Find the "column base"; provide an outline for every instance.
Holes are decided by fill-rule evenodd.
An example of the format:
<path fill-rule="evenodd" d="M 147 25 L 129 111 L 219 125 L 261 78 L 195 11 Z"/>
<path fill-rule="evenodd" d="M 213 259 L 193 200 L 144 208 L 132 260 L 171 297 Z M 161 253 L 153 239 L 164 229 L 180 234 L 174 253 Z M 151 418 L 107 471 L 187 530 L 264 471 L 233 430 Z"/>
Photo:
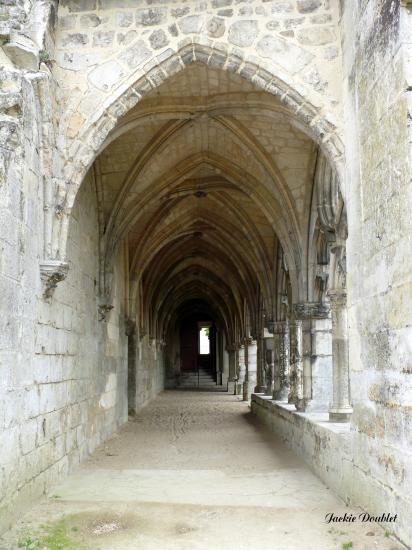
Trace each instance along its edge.
<path fill-rule="evenodd" d="M 229 381 L 227 382 L 228 392 L 230 394 L 235 394 L 236 386 L 236 382 L 234 381 Z"/>
<path fill-rule="evenodd" d="M 329 412 L 329 421 L 332 422 L 349 422 L 352 414 L 353 410 L 350 406 L 346 408 L 342 408 L 330 409 Z"/>
<path fill-rule="evenodd" d="M 256 386 L 254 389 L 254 393 L 265 394 L 266 394 L 267 390 L 267 387 L 262 385 L 263 386 Z"/>
<path fill-rule="evenodd" d="M 307 399 L 303 398 L 297 398 L 294 403 L 297 411 L 300 412 L 305 412 L 307 403 Z"/>
<path fill-rule="evenodd" d="M 288 402 L 289 390 L 290 389 L 286 388 L 281 390 L 276 390 L 274 391 L 272 396 L 273 400 L 284 402 Z"/>

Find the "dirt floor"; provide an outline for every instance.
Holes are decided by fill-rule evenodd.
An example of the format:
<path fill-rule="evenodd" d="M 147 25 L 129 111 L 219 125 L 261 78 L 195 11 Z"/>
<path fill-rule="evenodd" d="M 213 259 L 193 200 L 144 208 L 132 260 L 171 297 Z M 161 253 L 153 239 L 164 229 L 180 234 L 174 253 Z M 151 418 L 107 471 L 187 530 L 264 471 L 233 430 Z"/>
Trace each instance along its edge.
<path fill-rule="evenodd" d="M 0 550 L 24 549 L 157 550 L 247 550 L 265 548 L 269 550 L 339 550 L 362 549 L 396 550 L 404 548 L 392 539 L 389 532 L 374 524 L 349 523 L 327 524 L 324 516 L 331 512 L 337 515 L 348 513 L 358 514 L 360 510 L 346 507 L 309 469 L 303 462 L 257 423 L 246 404 L 234 396 L 220 393 L 167 391 L 161 394 L 115 436 L 91 456 L 82 466 L 27 513 L 0 543 Z"/>

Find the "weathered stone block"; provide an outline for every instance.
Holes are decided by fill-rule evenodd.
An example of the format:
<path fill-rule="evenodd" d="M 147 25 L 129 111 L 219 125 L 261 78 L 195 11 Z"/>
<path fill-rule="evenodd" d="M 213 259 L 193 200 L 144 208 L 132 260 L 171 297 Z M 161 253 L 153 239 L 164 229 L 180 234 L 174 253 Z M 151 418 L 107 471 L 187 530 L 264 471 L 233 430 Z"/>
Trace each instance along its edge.
<path fill-rule="evenodd" d="M 182 17 L 186 15 L 190 12 L 190 7 L 188 6 L 184 6 L 186 7 L 180 7 L 172 9 L 171 8 L 171 13 L 172 17 L 177 18 L 178 18 Z"/>
<path fill-rule="evenodd" d="M 230 26 L 228 39 L 230 43 L 242 47 L 246 47 L 252 45 L 258 34 L 259 26 L 257 20 L 242 20 L 234 23 Z"/>
<path fill-rule="evenodd" d="M 302 69 L 312 61 L 313 55 L 301 48 L 280 38 L 276 38 L 270 35 L 266 35 L 259 40 L 256 47 L 260 55 L 265 58 L 270 58 L 285 69 L 289 69 L 293 73 L 294 73 Z"/>
<path fill-rule="evenodd" d="M 67 16 L 62 16 L 59 20 L 60 27 L 64 30 L 70 30 L 74 28 L 76 24 L 77 19 L 77 15 L 65 15 Z"/>
<path fill-rule="evenodd" d="M 115 60 L 111 60 L 98 66 L 89 74 L 88 78 L 91 84 L 92 84 L 97 88 L 106 91 L 110 89 L 121 81 L 121 80 L 127 73 L 120 63 Z M 123 60 L 128 64 L 134 62 L 128 57 Z"/>
<path fill-rule="evenodd" d="M 88 14 L 86 15 L 82 15 L 80 18 L 80 26 L 85 28 L 92 27 L 96 27 L 100 25 L 102 21 L 101 18 L 94 14 Z"/>
<path fill-rule="evenodd" d="M 89 40 L 89 38 L 87 34 L 81 33 L 73 33 L 65 36 L 62 41 L 62 45 L 65 47 L 77 47 L 82 46 L 88 44 Z"/>
<path fill-rule="evenodd" d="M 316 46 L 328 44 L 336 40 L 336 36 L 333 29 L 326 27 L 309 27 L 311 28 L 302 29 L 298 30 L 296 34 L 299 42 L 304 45 Z"/>
<path fill-rule="evenodd" d="M 151 26 L 160 24 L 165 21 L 167 14 L 167 9 L 158 7 L 154 8 L 140 9 L 136 11 L 136 24 L 143 26 Z"/>
<path fill-rule="evenodd" d="M 128 8 L 134 8 L 144 3 L 143 0 L 99 0 L 99 8 L 102 9 Z"/>
<path fill-rule="evenodd" d="M 60 5 L 65 8 L 68 8 L 70 12 L 74 12 L 91 11 L 95 10 L 97 6 L 97 0 L 61 0 Z"/>
<path fill-rule="evenodd" d="M 225 24 L 224 20 L 218 17 L 213 17 L 212 19 L 208 20 L 206 27 L 208 35 L 214 38 L 218 38 L 222 36 L 224 34 L 225 30 Z"/>
<path fill-rule="evenodd" d="M 297 8 L 299 12 L 304 13 L 311 13 L 317 10 L 322 4 L 322 0 L 297 0 Z"/>
<path fill-rule="evenodd" d="M 184 34 L 195 33 L 199 33 L 202 31 L 204 24 L 204 17 L 200 15 L 195 15 L 191 16 L 187 16 L 181 19 L 178 25 L 180 29 Z"/>
<path fill-rule="evenodd" d="M 114 31 L 98 31 L 93 34 L 93 46 L 98 46 L 105 47 L 109 46 L 113 43 L 114 35 Z"/>
<path fill-rule="evenodd" d="M 162 29 L 158 29 L 160 30 L 153 31 L 149 38 L 149 41 L 153 49 L 159 49 L 168 45 L 169 41 L 169 39 L 166 34 Z"/>
<path fill-rule="evenodd" d="M 139 40 L 137 43 L 130 47 L 123 53 L 118 58 L 130 68 L 135 68 L 151 57 L 152 53 L 143 40 Z"/>
<path fill-rule="evenodd" d="M 127 12 L 119 12 L 116 14 L 116 18 L 117 24 L 121 27 L 129 27 L 133 22 L 133 16 L 131 13 Z"/>

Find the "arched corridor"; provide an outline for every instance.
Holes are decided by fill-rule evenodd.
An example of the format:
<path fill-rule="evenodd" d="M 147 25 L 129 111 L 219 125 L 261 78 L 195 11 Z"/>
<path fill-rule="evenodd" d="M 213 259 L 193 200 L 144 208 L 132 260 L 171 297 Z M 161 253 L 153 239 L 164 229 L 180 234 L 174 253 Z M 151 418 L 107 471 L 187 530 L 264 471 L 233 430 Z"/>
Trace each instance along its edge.
<path fill-rule="evenodd" d="M 332 348 L 330 300 L 345 310 L 345 264 L 346 216 L 338 175 L 310 135 L 312 131 L 275 96 L 262 90 L 244 74 L 203 63 L 199 50 L 186 67 L 146 92 L 140 102 L 120 118 L 116 127 L 109 133 L 82 186 L 95 193 L 100 247 L 98 287 L 102 322 L 111 322 L 116 295 L 115 284 L 123 265 L 126 296 L 122 305 L 127 320 L 128 348 L 128 409 L 135 412 L 162 387 L 191 386 L 210 381 L 249 400 L 253 391 L 288 400 L 300 410 L 327 411 L 333 396 L 330 415 L 339 420 L 348 420 L 351 412 L 348 390 L 348 362 L 345 327 L 340 355 L 333 363 L 343 372 L 332 379 Z M 195 322 L 211 319 L 211 361 L 204 370 L 194 330 L 184 324 L 184 316 L 204 315 Z M 291 340 L 290 352 L 280 353 L 279 337 Z"/>
<path fill-rule="evenodd" d="M 412 0 L 59 0 L 8 0 L 0 6 L 0 537 L 27 511 L 37 530 L 50 514 L 55 535 L 86 537 L 91 544 L 109 548 L 169 546 L 175 548 L 276 547 L 350 548 L 350 544 L 385 548 L 412 541 L 411 228 L 411 121 Z M 324 514 L 344 510 L 343 506 L 379 517 L 382 530 L 348 519 L 342 532 L 328 525 Z M 24 523 L 8 533 L 6 544 L 54 547 L 45 539 L 54 533 L 34 533 L 38 542 L 20 541 Z M 79 506 L 79 524 L 63 522 Z"/>
<path fill-rule="evenodd" d="M 53 488 L 50 498 L 37 505 L 5 540 L 7 550 L 18 540 L 24 540 L 28 533 L 42 532 L 41 524 L 61 525 L 75 548 L 103 548 L 107 550 L 170 550 L 209 549 L 248 550 L 262 546 L 279 550 L 293 550 L 304 547 L 310 550 L 334 550 L 348 548 L 394 550 L 404 548 L 385 536 L 385 531 L 373 523 L 326 523 L 325 516 L 333 512 L 336 516 L 359 515 L 360 509 L 346 506 L 280 440 L 264 430 L 251 414 L 249 408 L 235 396 L 213 393 L 167 391 L 161 394 L 115 436 L 98 449 L 77 471 L 61 484 Z"/>

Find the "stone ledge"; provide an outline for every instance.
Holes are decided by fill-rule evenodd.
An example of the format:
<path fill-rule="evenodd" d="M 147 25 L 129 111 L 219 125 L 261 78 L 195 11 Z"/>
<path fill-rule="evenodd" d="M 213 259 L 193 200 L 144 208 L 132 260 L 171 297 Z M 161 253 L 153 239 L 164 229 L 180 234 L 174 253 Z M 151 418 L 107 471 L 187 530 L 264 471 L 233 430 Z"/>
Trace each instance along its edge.
<path fill-rule="evenodd" d="M 251 412 L 258 417 L 268 429 L 276 434 L 286 445 L 297 453 L 322 480 L 329 487 L 347 502 L 351 493 L 350 481 L 351 477 L 350 473 L 352 466 L 352 440 L 349 423 L 333 423 L 328 421 L 328 413 L 311 413 L 297 412 L 294 406 L 284 402 L 271 400 L 270 396 L 252 394 Z"/>
<path fill-rule="evenodd" d="M 298 412 L 295 407 L 295 406 L 285 401 L 281 401 L 273 400 L 270 396 L 255 394 L 253 394 L 252 399 L 257 398 L 255 400 L 260 402 L 260 405 L 270 410 L 272 408 L 288 412 L 303 418 L 310 423 L 318 425 L 320 428 L 331 431 L 338 434 L 350 433 L 350 422 L 331 422 L 329 419 L 329 412 Z"/>

